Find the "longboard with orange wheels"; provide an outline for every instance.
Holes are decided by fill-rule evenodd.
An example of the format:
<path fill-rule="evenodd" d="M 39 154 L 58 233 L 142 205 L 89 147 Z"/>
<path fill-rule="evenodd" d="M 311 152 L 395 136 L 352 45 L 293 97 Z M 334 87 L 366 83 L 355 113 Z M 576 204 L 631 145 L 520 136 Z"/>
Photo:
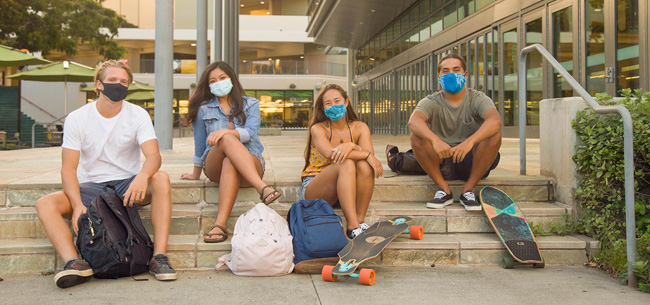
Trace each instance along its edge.
<path fill-rule="evenodd" d="M 422 239 L 424 232 L 422 226 L 410 226 L 411 217 L 397 217 L 393 219 L 376 223 L 366 230 L 361 234 L 353 239 L 338 253 L 339 261 L 336 266 L 329 265 L 325 265 L 322 270 L 321 274 L 324 281 L 335 282 L 339 276 L 358 278 L 360 283 L 366 285 L 374 285 L 375 281 L 375 273 L 374 269 L 362 269 L 357 273 L 355 272 L 360 264 L 377 256 L 385 249 L 385 247 L 399 235 L 404 234 L 409 234 L 410 238 L 418 240 Z"/>

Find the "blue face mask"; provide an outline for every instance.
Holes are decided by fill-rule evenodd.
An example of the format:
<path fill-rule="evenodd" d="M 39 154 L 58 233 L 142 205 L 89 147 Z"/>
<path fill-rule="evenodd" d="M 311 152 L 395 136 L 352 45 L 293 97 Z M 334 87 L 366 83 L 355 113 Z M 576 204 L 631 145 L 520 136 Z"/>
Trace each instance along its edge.
<path fill-rule="evenodd" d="M 460 92 L 463 88 L 466 81 L 464 74 L 454 73 L 447 73 L 439 78 L 439 83 L 443 90 L 450 93 L 456 93 Z"/>
<path fill-rule="evenodd" d="M 213 83 L 209 85 L 211 93 L 218 97 L 222 97 L 228 95 L 233 87 L 231 80 L 232 79 L 227 79 Z"/>
<path fill-rule="evenodd" d="M 346 113 L 346 105 L 344 104 L 338 104 L 336 105 L 332 105 L 331 107 L 324 109 L 325 115 L 333 121 L 338 121 L 344 117 Z"/>

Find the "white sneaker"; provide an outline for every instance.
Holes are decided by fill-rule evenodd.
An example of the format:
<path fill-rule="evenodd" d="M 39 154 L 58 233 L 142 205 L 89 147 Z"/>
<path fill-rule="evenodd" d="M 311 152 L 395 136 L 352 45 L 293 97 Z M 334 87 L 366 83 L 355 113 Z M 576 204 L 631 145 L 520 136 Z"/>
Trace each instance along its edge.
<path fill-rule="evenodd" d="M 365 223 L 361 223 L 360 226 L 360 228 L 365 231 L 366 230 L 370 228 L 370 226 L 364 222 Z"/>
<path fill-rule="evenodd" d="M 364 232 L 363 231 L 361 228 L 356 228 L 350 231 L 349 229 L 347 232 L 348 237 L 351 239 L 353 239 Z"/>

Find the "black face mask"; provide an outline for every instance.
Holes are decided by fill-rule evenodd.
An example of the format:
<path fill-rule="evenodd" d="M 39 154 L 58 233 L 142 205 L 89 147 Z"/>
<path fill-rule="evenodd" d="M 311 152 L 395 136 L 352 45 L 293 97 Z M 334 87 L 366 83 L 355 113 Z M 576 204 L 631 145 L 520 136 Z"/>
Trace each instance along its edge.
<path fill-rule="evenodd" d="M 104 90 L 100 91 L 103 94 L 107 97 L 112 101 L 115 102 L 119 102 L 125 99 L 127 95 L 128 87 L 121 85 L 123 84 L 117 83 L 105 83 L 100 81 L 104 88 Z"/>

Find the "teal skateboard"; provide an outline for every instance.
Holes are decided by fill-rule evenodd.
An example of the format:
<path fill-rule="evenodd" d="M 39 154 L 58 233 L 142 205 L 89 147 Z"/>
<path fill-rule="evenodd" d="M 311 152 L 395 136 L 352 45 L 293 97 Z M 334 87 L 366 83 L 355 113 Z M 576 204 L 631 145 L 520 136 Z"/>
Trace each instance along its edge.
<path fill-rule="evenodd" d="M 507 194 L 496 188 L 489 186 L 485 186 L 480 190 L 479 197 L 482 207 L 492 226 L 508 251 L 510 255 L 502 258 L 501 265 L 506 269 L 513 269 L 515 261 L 520 263 L 531 264 L 536 268 L 544 268 L 545 264 L 540 252 L 537 242 L 531 229 L 519 207 Z"/>

